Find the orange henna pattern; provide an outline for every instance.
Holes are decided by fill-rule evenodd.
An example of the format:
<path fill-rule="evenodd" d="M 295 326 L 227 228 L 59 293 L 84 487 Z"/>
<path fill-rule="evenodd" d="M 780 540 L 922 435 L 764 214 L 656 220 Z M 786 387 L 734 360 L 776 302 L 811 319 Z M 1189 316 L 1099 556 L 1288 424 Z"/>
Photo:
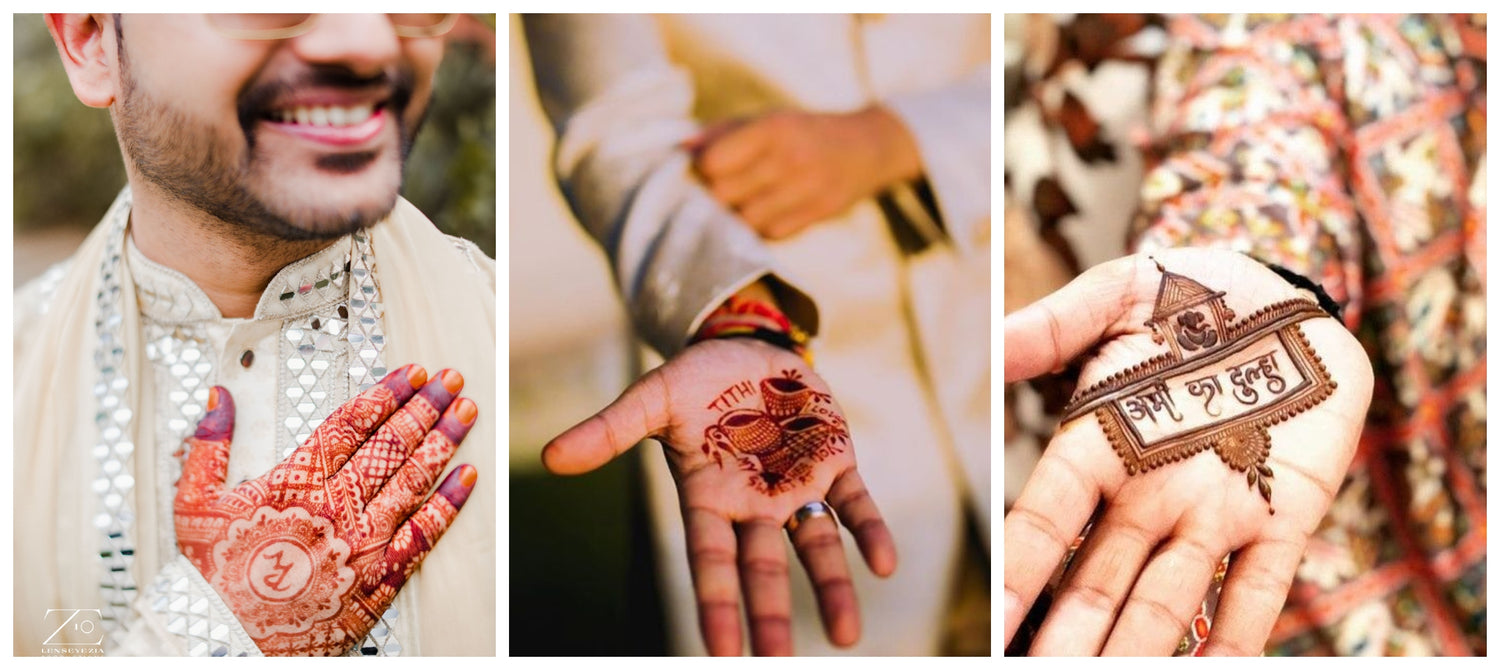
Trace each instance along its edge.
<path fill-rule="evenodd" d="M 716 423 L 706 429 L 702 450 L 722 468 L 726 453 L 744 470 L 750 472 L 749 485 L 762 493 L 774 495 L 811 481 L 813 465 L 841 452 L 849 442 L 847 424 L 835 408 L 830 395 L 816 391 L 803 382 L 797 370 L 786 370 L 781 376 L 764 379 L 756 386 L 747 380 L 725 389 L 707 408 L 725 410 Z M 758 394 L 760 403 L 752 402 Z"/>
<path fill-rule="evenodd" d="M 193 437 L 174 505 L 179 548 L 221 596 L 262 651 L 269 655 L 338 655 L 353 646 L 372 629 L 399 590 L 454 519 L 478 478 L 472 466 L 458 466 L 429 499 L 422 500 L 476 419 L 477 408 L 469 399 L 455 399 L 463 379 L 448 370 L 423 386 L 427 374 L 419 368 L 407 365 L 339 408 L 320 425 L 305 444 L 263 476 L 226 491 L 224 484 L 234 420 L 234 403 L 228 392 L 216 386 L 210 393 L 209 410 Z"/>

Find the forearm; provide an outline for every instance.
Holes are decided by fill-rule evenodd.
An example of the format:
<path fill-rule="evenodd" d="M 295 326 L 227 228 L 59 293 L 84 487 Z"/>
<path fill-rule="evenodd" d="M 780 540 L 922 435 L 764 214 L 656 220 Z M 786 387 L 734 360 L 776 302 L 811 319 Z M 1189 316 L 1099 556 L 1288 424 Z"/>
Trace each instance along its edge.
<path fill-rule="evenodd" d="M 565 17 L 526 17 L 527 37 L 543 105 L 559 134 L 555 168 L 563 192 L 576 218 L 604 248 L 639 335 L 663 355 L 670 356 L 685 346 L 701 320 L 728 296 L 778 269 L 766 245 L 729 210 L 719 204 L 691 175 L 688 155 L 679 145 L 699 130 L 691 115 L 693 92 L 689 80 L 668 61 L 650 17 Z M 778 296 L 785 310 L 796 312 L 809 330 L 816 330 L 816 311 L 810 300 L 784 282 Z"/>

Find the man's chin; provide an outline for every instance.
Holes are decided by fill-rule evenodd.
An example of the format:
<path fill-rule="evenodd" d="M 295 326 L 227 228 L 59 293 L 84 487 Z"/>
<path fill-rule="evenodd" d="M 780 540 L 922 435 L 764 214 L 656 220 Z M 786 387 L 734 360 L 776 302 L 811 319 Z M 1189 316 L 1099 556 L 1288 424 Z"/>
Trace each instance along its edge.
<path fill-rule="evenodd" d="M 263 199 L 265 213 L 276 220 L 267 232 L 281 238 L 302 240 L 336 238 L 373 225 L 388 216 L 396 204 L 400 182 L 398 173 L 394 176 L 371 174 L 373 166 L 366 165 L 364 170 L 355 170 L 352 174 L 338 175 L 336 169 L 320 169 L 273 197 Z M 350 167 L 349 160 L 359 164 L 361 158 L 340 155 L 328 168 Z"/>

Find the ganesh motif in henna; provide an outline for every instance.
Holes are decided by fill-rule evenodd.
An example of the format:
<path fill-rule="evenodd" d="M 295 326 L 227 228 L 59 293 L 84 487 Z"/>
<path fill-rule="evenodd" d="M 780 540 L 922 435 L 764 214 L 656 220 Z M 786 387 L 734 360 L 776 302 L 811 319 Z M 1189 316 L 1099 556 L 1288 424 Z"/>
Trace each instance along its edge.
<path fill-rule="evenodd" d="M 1162 275 L 1152 317 L 1145 324 L 1152 330 L 1154 342 L 1168 350 L 1076 394 L 1064 411 L 1063 424 L 1093 414 L 1131 475 L 1185 459 L 1211 448 L 1228 467 L 1246 474 L 1247 484 L 1258 491 L 1270 508 L 1274 473 L 1266 463 L 1271 447 L 1268 429 L 1324 401 L 1337 387 L 1298 324 L 1304 320 L 1329 316 L 1312 300 L 1294 299 L 1271 304 L 1238 321 L 1224 301 L 1225 294 L 1157 265 Z"/>
<path fill-rule="evenodd" d="M 747 474 L 747 482 L 754 490 L 773 496 L 812 481 L 812 470 L 817 463 L 842 452 L 850 444 L 847 424 L 834 406 L 830 395 L 811 389 L 796 370 L 786 370 L 779 376 L 761 380 L 758 385 L 746 380 L 727 388 L 708 405 L 708 409 L 723 411 L 716 423 L 706 429 L 702 452 L 723 469 L 728 462 Z"/>

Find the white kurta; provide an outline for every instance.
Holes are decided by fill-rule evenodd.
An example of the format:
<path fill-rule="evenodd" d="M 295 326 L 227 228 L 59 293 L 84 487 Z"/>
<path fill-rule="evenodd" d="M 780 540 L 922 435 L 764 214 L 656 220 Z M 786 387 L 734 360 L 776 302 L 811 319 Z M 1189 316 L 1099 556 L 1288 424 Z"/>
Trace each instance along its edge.
<path fill-rule="evenodd" d="M 147 259 L 127 239 L 121 264 L 129 313 L 123 324 L 133 423 L 131 546 L 135 549 L 130 569 L 138 594 L 124 623 L 129 632 L 109 652 L 160 655 L 208 653 L 223 649 L 201 632 L 191 636 L 158 605 L 165 582 L 187 583 L 202 615 L 236 628 L 225 607 L 185 561 L 175 560 L 171 505 L 180 468 L 172 452 L 192 431 L 209 386 L 224 385 L 236 400 L 236 422 L 228 473 L 229 485 L 264 474 L 295 445 L 297 433 L 311 429 L 293 417 L 323 416 L 352 394 L 345 371 L 317 364 L 319 379 L 300 387 L 295 378 L 313 372 L 308 360 L 358 365 L 359 348 L 344 341 L 347 292 L 330 290 L 329 275 L 348 277 L 352 242 L 344 237 L 325 250 L 285 267 L 271 281 L 252 318 L 226 319 L 187 276 Z M 385 359 L 417 362 L 432 371 L 451 366 L 467 375 L 463 394 L 478 403 L 482 416 L 452 461 L 474 463 L 482 481 L 450 531 L 392 605 L 396 611 L 376 641 L 401 654 L 493 653 L 494 419 L 482 421 L 493 404 L 494 264 L 471 244 L 445 237 L 403 200 L 393 215 L 370 230 L 385 313 Z M 101 466 L 91 455 L 100 438 L 95 423 L 94 308 L 104 241 L 116 216 L 128 216 L 128 201 L 123 199 L 73 258 L 16 292 L 17 415 L 42 418 L 17 424 L 17 545 L 28 549 L 16 553 L 15 649 L 18 654 L 49 653 L 44 644 L 59 623 L 41 616 L 48 609 L 100 608 L 97 516 L 104 510 L 93 488 Z M 99 635 L 67 630 L 58 640 L 92 643 Z M 228 652 L 242 651 L 248 639 L 231 633 Z M 334 315 L 312 331 L 306 322 L 320 314 Z"/>
<path fill-rule="evenodd" d="M 861 565 L 852 566 L 865 628 L 855 654 L 928 654 L 936 651 L 962 545 L 962 512 L 967 505 L 987 533 L 989 522 L 989 18 L 985 16 L 526 16 L 526 33 L 542 102 L 559 135 L 555 168 L 574 213 L 608 252 L 637 330 L 655 349 L 669 356 L 680 349 L 705 315 L 731 293 L 769 273 L 794 289 L 780 296 L 790 317 L 815 331 L 816 366 L 847 413 L 862 474 L 895 536 L 900 564 L 893 578 L 876 579 Z M 784 242 L 765 243 L 694 180 L 681 144 L 706 123 L 787 108 L 819 112 L 846 112 L 880 102 L 901 118 L 917 142 L 935 212 L 909 186 L 895 189 L 884 208 L 871 199 Z M 702 653 L 675 490 L 662 458 L 646 459 L 672 644 L 679 653 Z M 794 569 L 794 641 L 799 654 L 840 653 L 825 640 L 805 575 Z"/>

